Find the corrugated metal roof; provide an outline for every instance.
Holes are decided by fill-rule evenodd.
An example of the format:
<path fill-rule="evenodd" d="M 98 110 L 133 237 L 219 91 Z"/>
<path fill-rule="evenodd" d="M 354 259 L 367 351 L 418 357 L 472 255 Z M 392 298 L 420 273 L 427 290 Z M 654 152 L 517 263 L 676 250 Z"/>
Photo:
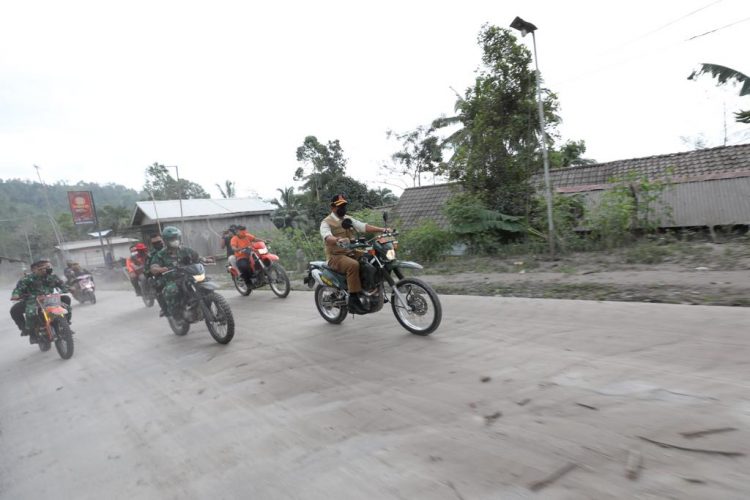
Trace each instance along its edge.
<path fill-rule="evenodd" d="M 601 189 L 614 179 L 622 179 L 628 175 L 645 176 L 650 179 L 670 178 L 672 182 L 690 182 L 710 180 L 711 177 L 729 178 L 750 176 L 750 144 L 704 149 L 686 152 L 622 160 L 598 164 L 550 170 L 550 179 L 554 188 L 585 187 L 592 189 Z M 537 174 L 534 179 L 539 184 L 543 183 L 543 175 Z"/>
<path fill-rule="evenodd" d="M 62 247 L 63 250 L 74 250 L 86 248 L 99 247 L 101 244 L 99 239 L 92 239 L 88 240 L 82 240 L 66 242 L 61 245 L 55 245 L 55 248 L 59 249 Z M 133 238 L 115 237 L 104 240 L 104 246 L 110 245 L 129 244 L 139 241 Z"/>
<path fill-rule="evenodd" d="M 443 208 L 450 197 L 462 189 L 459 183 L 443 184 L 410 188 L 404 190 L 394 210 L 396 218 L 400 220 L 401 225 L 400 229 L 408 229 L 418 226 L 423 220 L 434 220 L 442 229 L 447 229 L 449 225 L 448 219 L 443 212 Z"/>
<path fill-rule="evenodd" d="M 132 225 L 139 225 L 143 223 L 144 216 L 151 221 L 155 221 L 158 217 L 161 221 L 178 220 L 182 217 L 186 218 L 207 217 L 248 213 L 269 213 L 276 209 L 275 206 L 258 198 L 250 198 L 210 199 L 192 199 L 182 200 L 182 214 L 181 216 L 180 200 L 141 201 L 136 203 L 136 208 L 132 220 Z"/>

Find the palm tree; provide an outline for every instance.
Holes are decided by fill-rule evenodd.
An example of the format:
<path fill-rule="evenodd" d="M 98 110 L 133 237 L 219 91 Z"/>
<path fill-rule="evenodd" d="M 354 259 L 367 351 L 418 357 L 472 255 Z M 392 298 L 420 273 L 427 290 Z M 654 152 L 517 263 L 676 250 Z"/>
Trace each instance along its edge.
<path fill-rule="evenodd" d="M 432 128 L 437 129 L 464 123 L 466 108 L 468 103 L 455 89 L 451 88 L 455 94 L 457 99 L 454 107 L 455 115 L 451 117 L 440 117 L 432 121 Z M 455 152 L 464 144 L 468 144 L 470 135 L 469 131 L 464 125 L 443 140 L 440 147 L 450 147 Z"/>
<path fill-rule="evenodd" d="M 278 228 L 297 227 L 304 221 L 303 209 L 300 196 L 294 193 L 294 187 L 287 187 L 283 188 L 276 188 L 280 195 L 279 197 L 270 201 L 274 205 L 278 207 L 274 216 L 274 223 Z"/>
<path fill-rule="evenodd" d="M 731 79 L 742 85 L 739 93 L 740 96 L 750 95 L 750 77 L 738 71 L 721 65 L 713 64 L 703 63 L 699 69 L 692 72 L 688 78 L 690 80 L 695 80 L 700 74 L 710 73 L 712 77 L 717 79 L 719 85 L 725 84 Z M 735 113 L 736 121 L 742 123 L 750 124 L 750 110 L 741 110 Z"/>
<path fill-rule="evenodd" d="M 215 184 L 223 198 L 234 198 L 236 195 L 236 189 L 235 182 L 226 179 L 225 184 L 225 188 L 223 188 L 219 184 Z"/>

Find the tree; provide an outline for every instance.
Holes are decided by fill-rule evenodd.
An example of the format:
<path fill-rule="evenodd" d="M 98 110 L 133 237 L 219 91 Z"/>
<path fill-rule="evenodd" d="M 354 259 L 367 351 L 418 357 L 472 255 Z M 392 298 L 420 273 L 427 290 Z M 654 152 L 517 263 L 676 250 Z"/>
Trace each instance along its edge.
<path fill-rule="evenodd" d="M 297 161 L 303 162 L 305 166 L 297 169 L 294 176 L 295 181 L 305 180 L 302 190 L 311 192 L 314 196 L 315 201 L 320 202 L 322 194 L 330 182 L 337 178 L 345 175 L 346 161 L 342 148 L 338 139 L 329 142 L 325 145 L 320 143 L 315 136 L 308 136 L 303 140 L 303 145 L 297 148 L 296 155 Z"/>
<path fill-rule="evenodd" d="M 401 150 L 391 156 L 395 164 L 395 168 L 387 166 L 381 167 L 392 173 L 409 176 L 412 181 L 412 187 L 421 186 L 421 177 L 423 172 L 430 172 L 434 175 L 440 172 L 443 162 L 442 149 L 439 143 L 439 138 L 433 134 L 433 129 L 419 126 L 415 130 L 399 134 L 392 131 L 387 131 L 387 138 L 394 137 L 401 143 Z"/>
<path fill-rule="evenodd" d="M 710 73 L 713 78 L 717 79 L 719 85 L 724 85 L 730 80 L 734 80 L 741 85 L 739 93 L 740 96 L 750 95 L 750 77 L 733 69 L 721 65 L 704 63 L 700 68 L 692 72 L 688 78 L 690 80 L 695 80 L 700 74 Z M 735 113 L 735 117 L 736 121 L 741 123 L 750 124 L 750 110 L 741 110 Z"/>
<path fill-rule="evenodd" d="M 235 182 L 226 179 L 224 189 L 220 184 L 215 184 L 219 190 L 222 197 L 226 199 L 229 198 L 234 198 L 236 195 L 236 186 Z"/>
<path fill-rule="evenodd" d="M 298 228 L 306 222 L 302 201 L 300 196 L 294 193 L 294 187 L 287 187 L 283 188 L 276 188 L 280 195 L 278 198 L 271 200 L 271 203 L 277 207 L 273 217 L 274 224 L 279 228 Z"/>
<path fill-rule="evenodd" d="M 150 193 L 157 200 L 183 199 L 202 198 L 210 198 L 209 194 L 198 184 L 185 179 L 175 180 L 170 174 L 166 166 L 156 163 L 146 168 L 146 180 L 144 186 L 144 190 Z"/>
<path fill-rule="evenodd" d="M 105 205 L 98 210 L 98 217 L 99 225 L 102 230 L 107 229 L 111 229 L 113 233 L 117 233 L 124 228 L 129 227 L 132 214 L 130 208 L 119 206 Z"/>
<path fill-rule="evenodd" d="M 586 150 L 585 141 L 571 141 L 569 140 L 558 149 L 553 148 L 549 152 L 550 166 L 553 168 L 564 168 L 573 166 L 590 165 L 597 163 L 596 160 L 582 157 Z"/>
<path fill-rule="evenodd" d="M 478 42 L 482 49 L 482 64 L 474 83 L 456 103 L 457 117 L 437 119 L 432 125 L 437 126 L 460 123 L 464 128 L 452 134 L 446 145 L 453 146 L 454 152 L 448 163 L 448 172 L 451 179 L 459 180 L 468 191 L 481 199 L 488 209 L 511 215 L 527 214 L 533 202 L 534 190 L 530 182 L 530 177 L 541 169 L 542 163 L 536 95 L 536 75 L 531 65 L 532 59 L 530 51 L 519 43 L 509 30 L 485 24 L 479 33 Z M 556 135 L 556 125 L 561 121 L 557 114 L 558 105 L 556 95 L 547 89 L 543 89 L 543 105 L 550 147 Z"/>

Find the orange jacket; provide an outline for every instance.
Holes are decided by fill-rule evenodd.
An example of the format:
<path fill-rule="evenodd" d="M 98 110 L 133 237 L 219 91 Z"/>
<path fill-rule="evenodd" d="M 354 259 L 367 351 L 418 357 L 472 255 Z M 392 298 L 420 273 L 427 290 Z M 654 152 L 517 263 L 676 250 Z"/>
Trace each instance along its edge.
<path fill-rule="evenodd" d="M 251 246 L 252 241 L 255 240 L 255 236 L 248 232 L 246 238 L 241 238 L 238 236 L 234 236 L 231 240 L 230 244 L 232 248 L 244 249 Z M 248 258 L 250 257 L 247 253 L 240 251 L 236 251 L 234 255 L 237 259 Z"/>
<path fill-rule="evenodd" d="M 126 267 L 129 273 L 134 273 L 139 274 L 144 271 L 144 269 L 146 262 L 146 255 L 142 255 L 141 258 L 135 259 L 131 257 L 126 259 Z"/>

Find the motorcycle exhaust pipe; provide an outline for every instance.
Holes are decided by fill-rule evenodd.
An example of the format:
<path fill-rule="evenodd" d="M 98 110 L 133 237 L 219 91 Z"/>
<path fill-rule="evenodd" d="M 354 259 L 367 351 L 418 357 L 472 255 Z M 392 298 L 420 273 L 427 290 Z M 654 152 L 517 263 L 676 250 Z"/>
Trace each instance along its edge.
<path fill-rule="evenodd" d="M 323 282 L 321 277 L 322 273 L 323 272 L 319 269 L 313 269 L 310 273 L 312 277 L 316 283 L 322 286 L 328 286 Z M 312 282 L 308 285 L 312 288 Z"/>

